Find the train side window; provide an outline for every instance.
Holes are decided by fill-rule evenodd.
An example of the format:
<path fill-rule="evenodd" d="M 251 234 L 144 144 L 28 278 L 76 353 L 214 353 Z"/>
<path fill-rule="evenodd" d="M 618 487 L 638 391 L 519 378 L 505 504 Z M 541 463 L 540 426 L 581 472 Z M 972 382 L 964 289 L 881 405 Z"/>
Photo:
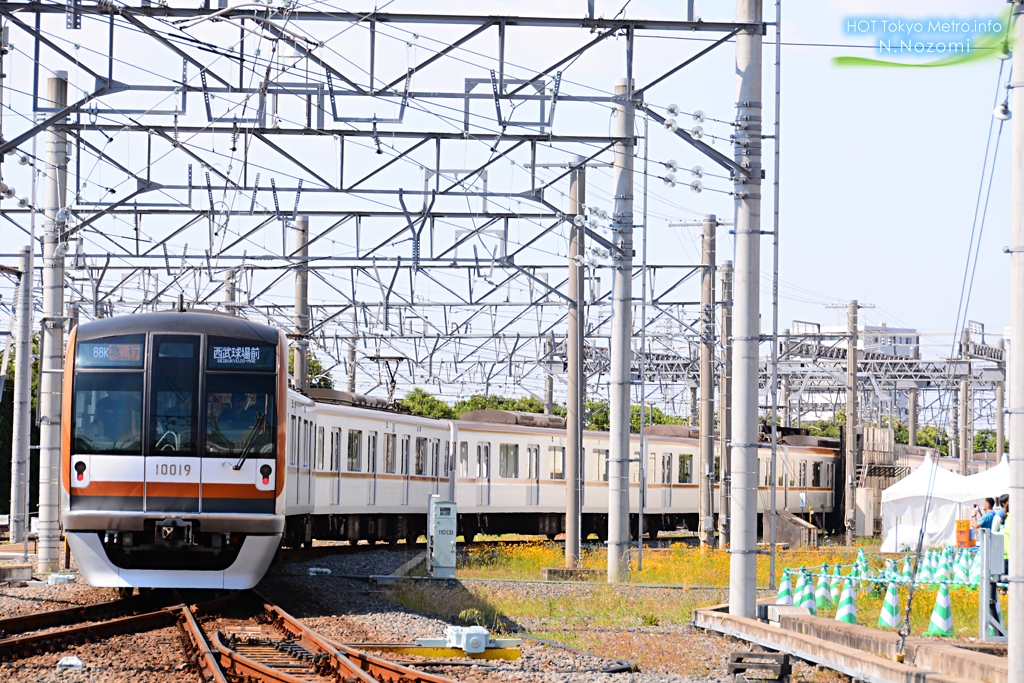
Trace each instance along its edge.
<path fill-rule="evenodd" d="M 821 463 L 819 462 L 812 463 L 811 487 L 817 488 L 821 487 Z"/>
<path fill-rule="evenodd" d="M 324 427 L 317 427 L 317 447 L 315 469 L 322 472 L 324 469 Z"/>
<path fill-rule="evenodd" d="M 401 461 L 400 459 L 401 474 L 408 475 L 410 470 L 410 459 L 411 437 L 407 436 L 403 436 L 401 440 Z"/>
<path fill-rule="evenodd" d="M 803 461 L 799 463 L 798 480 L 800 488 L 805 488 L 807 485 L 807 463 Z"/>
<path fill-rule="evenodd" d="M 608 449 L 594 449 L 594 458 L 596 462 L 596 469 L 595 480 L 607 482 L 608 478 L 609 453 Z"/>
<path fill-rule="evenodd" d="M 658 462 L 655 452 L 651 451 L 649 455 L 649 463 L 647 477 L 648 482 L 655 482 L 659 481 Z"/>
<path fill-rule="evenodd" d="M 385 434 L 384 455 L 384 473 L 394 474 L 396 471 L 396 434 Z"/>
<path fill-rule="evenodd" d="M 295 466 L 297 462 L 297 455 L 298 443 L 297 416 L 293 415 L 291 417 L 291 433 L 289 453 L 289 464 Z"/>
<path fill-rule="evenodd" d="M 462 441 L 459 446 L 459 477 L 469 477 L 469 453 L 468 442 Z"/>
<path fill-rule="evenodd" d="M 671 484 L 672 462 L 672 453 L 664 452 L 661 457 L 662 463 L 661 471 L 662 475 L 661 483 L 666 484 Z M 689 456 L 685 456 L 681 454 L 678 459 L 679 469 L 678 478 L 680 483 L 685 483 L 689 481 L 688 474 L 688 466 L 684 477 L 684 464 L 687 460 Z"/>
<path fill-rule="evenodd" d="M 539 466 L 539 445 L 532 445 L 527 445 L 528 475 L 528 479 L 539 479 L 540 475 Z"/>
<path fill-rule="evenodd" d="M 796 486 L 796 469 L 793 463 L 791 461 L 788 466 L 789 480 L 789 485 L 791 488 Z"/>
<path fill-rule="evenodd" d="M 555 480 L 564 480 L 565 447 L 549 446 L 548 450 L 549 458 L 549 478 Z"/>
<path fill-rule="evenodd" d="M 692 454 L 680 454 L 679 458 L 678 475 L 678 479 L 679 483 L 693 483 L 692 472 Z"/>
<path fill-rule="evenodd" d="M 378 436 L 376 431 L 368 432 L 367 441 L 367 471 L 370 473 L 377 473 L 377 440 Z"/>
<path fill-rule="evenodd" d="M 518 444 L 503 444 L 499 445 L 499 477 L 504 478 L 518 478 L 519 450 Z"/>
<path fill-rule="evenodd" d="M 305 436 L 302 463 L 302 467 L 309 468 L 313 443 L 313 423 L 304 420 Z"/>
<path fill-rule="evenodd" d="M 431 476 L 437 477 L 441 475 L 440 462 L 440 439 L 432 439 L 430 443 L 431 452 L 430 465 L 431 470 L 427 473 Z"/>
<path fill-rule="evenodd" d="M 347 471 L 352 472 L 357 472 L 361 471 L 361 458 L 362 430 L 348 430 L 347 464 Z"/>
<path fill-rule="evenodd" d="M 490 477 L 490 457 L 490 444 L 486 442 L 479 442 L 477 445 L 477 478 L 481 478 L 486 479 Z"/>
<path fill-rule="evenodd" d="M 630 469 L 630 477 L 633 482 L 639 483 L 640 479 L 640 468 L 642 453 L 636 450 L 633 454 L 632 460 L 629 465 Z"/>
<path fill-rule="evenodd" d="M 427 461 L 427 438 L 423 437 L 416 437 L 414 465 L 415 465 L 414 474 L 419 475 L 424 475 Z"/>
<path fill-rule="evenodd" d="M 452 442 L 445 440 L 444 443 L 444 468 L 440 475 L 448 477 L 452 469 L 452 459 L 451 454 Z"/>

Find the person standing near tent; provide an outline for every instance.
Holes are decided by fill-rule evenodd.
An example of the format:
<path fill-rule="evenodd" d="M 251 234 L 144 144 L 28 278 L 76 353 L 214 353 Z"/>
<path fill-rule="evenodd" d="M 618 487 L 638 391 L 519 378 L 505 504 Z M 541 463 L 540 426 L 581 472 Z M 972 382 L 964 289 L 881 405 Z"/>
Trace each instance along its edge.
<path fill-rule="evenodd" d="M 1007 514 L 1008 496 L 1006 493 L 997 498 L 997 507 L 995 510 L 995 516 L 992 525 L 992 531 L 996 533 L 1001 533 L 1000 529 L 1004 522 Z"/>
<path fill-rule="evenodd" d="M 1001 533 L 1003 534 L 1004 558 L 1004 574 L 1009 575 L 1008 561 L 1010 537 L 1009 524 L 1009 496 L 1007 495 L 1003 504 L 1004 514 L 1005 516 L 1001 526 Z"/>
<path fill-rule="evenodd" d="M 995 503 L 995 499 L 988 497 L 983 500 L 983 509 L 975 508 L 972 518 L 973 523 L 976 528 L 982 528 L 991 529 L 993 520 L 995 516 L 994 509 Z"/>

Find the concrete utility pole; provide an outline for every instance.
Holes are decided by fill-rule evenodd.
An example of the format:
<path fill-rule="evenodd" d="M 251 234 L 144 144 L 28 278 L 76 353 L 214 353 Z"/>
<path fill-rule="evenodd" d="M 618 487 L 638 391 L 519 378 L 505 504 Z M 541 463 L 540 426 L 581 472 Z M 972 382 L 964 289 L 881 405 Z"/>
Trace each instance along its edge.
<path fill-rule="evenodd" d="M 960 383 L 959 400 L 960 413 L 959 426 L 959 442 L 960 474 L 968 477 L 970 455 L 972 451 L 969 435 L 969 427 L 972 410 L 969 395 L 969 381 L 971 374 L 971 366 L 970 359 L 966 357 L 967 346 L 970 341 L 970 333 L 966 329 L 961 332 L 961 354 L 966 360 L 966 371 Z"/>
<path fill-rule="evenodd" d="M 851 300 L 848 305 L 847 380 L 845 466 L 847 483 L 845 516 L 846 530 L 846 542 L 848 546 L 854 546 L 856 535 L 856 468 L 857 462 L 856 433 L 858 409 L 857 405 L 858 339 L 858 304 L 856 300 Z"/>
<path fill-rule="evenodd" d="M 236 315 L 236 296 L 237 292 L 236 279 L 238 271 L 233 269 L 228 271 L 228 275 L 225 287 L 225 305 L 226 312 L 232 315 Z"/>
<path fill-rule="evenodd" d="M 950 429 L 952 440 L 951 446 L 948 451 L 948 456 L 959 459 L 959 472 L 962 476 L 966 476 L 966 464 L 964 460 L 963 462 L 960 444 L 960 395 L 958 390 L 954 389 L 951 392 L 951 412 Z"/>
<path fill-rule="evenodd" d="M 308 342 L 307 336 L 309 327 L 308 284 L 309 275 L 308 260 L 308 252 L 309 216 L 299 216 L 296 222 L 296 257 L 297 263 L 295 278 L 295 333 L 297 337 L 294 347 L 293 370 L 293 379 L 296 390 L 307 391 L 309 384 Z"/>
<path fill-rule="evenodd" d="M 355 393 L 356 389 L 356 364 L 357 352 L 356 341 L 353 337 L 349 344 L 348 351 L 348 367 L 347 390 L 351 393 Z M 352 316 L 353 332 L 355 335 L 358 325 L 358 313 L 357 309 L 354 305 L 352 308 Z"/>
<path fill-rule="evenodd" d="M 909 392 L 908 421 L 908 427 L 909 435 L 908 442 L 910 446 L 917 446 L 917 439 L 918 401 L 918 390 L 915 385 Z M 910 358 L 915 360 L 919 359 L 919 347 L 915 346 L 910 351 Z"/>
<path fill-rule="evenodd" d="M 720 383 L 719 429 L 720 465 L 722 480 L 720 484 L 719 521 L 719 548 L 730 545 L 730 524 L 729 520 L 730 510 L 730 439 L 732 414 L 731 403 L 732 381 L 731 351 L 732 337 L 733 266 L 731 261 L 725 261 L 721 268 L 721 323 L 722 345 L 722 365 Z"/>
<path fill-rule="evenodd" d="M 1004 379 L 996 383 L 996 413 L 997 417 L 996 428 L 996 450 L 997 456 L 995 464 L 999 463 L 1003 456 L 1005 447 L 1005 438 L 1004 427 L 1005 419 L 1004 415 L 1005 383 L 1006 364 L 1005 360 L 998 364 Z M 998 340 L 997 347 L 1002 350 L 1006 348 L 1003 340 Z"/>
<path fill-rule="evenodd" d="M 1010 242 L 1011 276 L 1010 304 L 1011 308 L 1011 343 L 1009 364 L 1010 404 L 1009 414 L 1010 442 L 1010 495 L 1011 511 L 1024 510 L 1024 88 L 1014 86 L 1010 90 L 1011 110 L 1017 114 L 1012 120 L 1011 197 L 1011 238 Z M 1009 604 L 1017 607 L 1024 604 L 1024 523 L 1015 523 L 1010 525 L 1009 550 Z M 1024 681 L 1024 609 L 1012 609 L 1007 616 L 1008 646 L 1008 681 Z M 1012 21 L 1016 37 L 1014 41 L 1013 69 L 1018 75 L 1024 73 L 1024 2 L 1014 0 Z"/>
<path fill-rule="evenodd" d="M 762 126 L 762 36 L 759 28 L 739 32 L 736 37 L 736 131 L 734 135 L 734 160 L 749 172 L 734 175 L 735 209 L 735 277 L 733 359 L 733 438 L 731 458 L 732 520 L 730 571 L 730 614 L 751 618 L 755 616 L 756 595 L 758 448 L 758 397 L 759 363 L 760 213 Z M 762 20 L 762 0 L 737 0 L 736 21 L 760 24 Z"/>
<path fill-rule="evenodd" d="M 39 533 L 36 571 L 49 574 L 59 569 L 59 480 L 61 439 L 62 381 L 64 350 L 64 249 L 60 243 L 63 220 L 58 221 L 58 212 L 66 206 L 68 152 L 66 134 L 61 128 L 55 126 L 48 129 L 46 135 L 44 192 L 42 209 L 45 213 L 43 244 L 43 310 L 44 324 L 42 330 L 38 398 L 40 409 Z M 48 79 L 47 96 L 49 107 L 59 110 L 67 106 L 67 72 L 57 72 L 57 76 Z"/>
<path fill-rule="evenodd" d="M 571 301 L 568 308 L 567 353 L 567 453 L 565 469 L 566 483 L 566 530 L 565 563 L 567 567 L 577 567 L 580 557 L 580 524 L 581 506 L 580 495 L 582 451 L 582 422 L 584 411 L 586 389 L 583 369 L 584 295 L 585 219 L 583 207 L 585 203 L 585 157 L 576 157 L 573 164 L 579 164 L 570 174 L 569 214 L 574 216 L 570 229 L 568 296 Z"/>
<path fill-rule="evenodd" d="M 613 137 L 630 139 L 614 144 L 613 186 L 614 206 L 613 227 L 617 249 L 613 269 L 613 296 L 609 386 L 610 402 L 610 430 L 608 562 L 608 583 L 620 583 L 627 578 L 628 568 L 626 563 L 629 533 L 629 488 L 631 363 L 632 359 L 632 309 L 631 292 L 633 245 L 633 145 L 635 105 L 632 100 L 633 80 L 622 78 L 615 81 L 615 96 L 621 99 L 613 103 Z"/>
<path fill-rule="evenodd" d="M 700 522 L 698 530 L 701 547 L 706 547 L 712 542 L 714 527 L 713 512 L 714 504 L 714 396 L 715 300 L 715 273 L 717 217 L 711 213 L 703 218 L 702 235 L 701 340 L 699 377 L 700 384 L 699 447 L 700 458 L 699 477 L 699 512 Z"/>
<path fill-rule="evenodd" d="M 22 541 L 27 530 L 28 521 L 26 513 L 28 498 L 28 487 L 30 460 L 30 434 L 32 407 L 31 382 L 32 368 L 32 318 L 33 272 L 32 246 L 26 246 L 20 250 L 20 276 L 16 302 L 15 353 L 15 379 L 13 397 L 11 496 L 10 516 L 11 542 L 17 543 Z M 2 375 L 7 374 L 4 367 Z"/>

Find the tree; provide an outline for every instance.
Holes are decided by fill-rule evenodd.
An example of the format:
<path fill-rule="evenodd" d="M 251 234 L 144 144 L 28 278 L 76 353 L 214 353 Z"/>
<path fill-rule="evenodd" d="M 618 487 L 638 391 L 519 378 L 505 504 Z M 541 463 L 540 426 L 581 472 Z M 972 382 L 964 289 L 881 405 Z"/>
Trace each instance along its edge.
<path fill-rule="evenodd" d="M 587 417 L 585 425 L 586 430 L 610 431 L 610 419 L 609 404 L 604 401 L 587 401 Z M 686 419 L 676 416 L 665 415 L 659 408 L 651 406 L 645 410 L 644 421 L 646 425 L 665 424 L 686 424 Z M 641 424 L 640 419 L 641 407 L 637 405 L 631 405 L 631 417 L 630 432 L 639 433 Z"/>
<path fill-rule="evenodd" d="M 808 433 L 811 436 L 840 439 L 843 428 L 846 426 L 846 417 L 845 410 L 841 409 L 835 413 L 831 419 L 807 424 Z"/>
<path fill-rule="evenodd" d="M 543 402 L 533 396 L 529 396 L 517 398 L 508 398 L 504 396 L 491 394 L 492 395 L 476 394 L 455 403 L 453 408 L 458 417 L 467 412 L 488 409 L 535 413 L 543 413 L 545 407 Z M 566 412 L 564 406 L 554 405 L 553 414 L 565 417 Z"/>
<path fill-rule="evenodd" d="M 450 406 L 433 395 L 428 393 L 420 387 L 416 387 L 399 402 L 414 415 L 438 419 L 454 419 L 456 415 L 455 410 Z"/>
<path fill-rule="evenodd" d="M 333 377 L 329 371 L 325 372 L 323 364 L 319 360 L 312 352 L 308 353 L 309 383 L 310 388 L 315 388 L 334 389 L 334 384 Z M 290 375 L 294 376 L 294 348 L 289 348 L 289 356 L 288 371 Z"/>

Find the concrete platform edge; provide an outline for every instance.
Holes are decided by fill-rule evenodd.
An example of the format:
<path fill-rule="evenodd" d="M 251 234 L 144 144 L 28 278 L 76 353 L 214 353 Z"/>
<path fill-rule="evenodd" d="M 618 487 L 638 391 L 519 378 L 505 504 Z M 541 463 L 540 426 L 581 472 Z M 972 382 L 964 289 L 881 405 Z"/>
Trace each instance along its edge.
<path fill-rule="evenodd" d="M 733 616 L 722 611 L 723 605 L 693 611 L 693 626 L 727 635 L 774 650 L 789 653 L 801 659 L 817 663 L 855 678 L 873 683 L 971 683 L 972 680 L 894 662 L 866 652 L 811 636 L 770 626 L 754 619 Z"/>

